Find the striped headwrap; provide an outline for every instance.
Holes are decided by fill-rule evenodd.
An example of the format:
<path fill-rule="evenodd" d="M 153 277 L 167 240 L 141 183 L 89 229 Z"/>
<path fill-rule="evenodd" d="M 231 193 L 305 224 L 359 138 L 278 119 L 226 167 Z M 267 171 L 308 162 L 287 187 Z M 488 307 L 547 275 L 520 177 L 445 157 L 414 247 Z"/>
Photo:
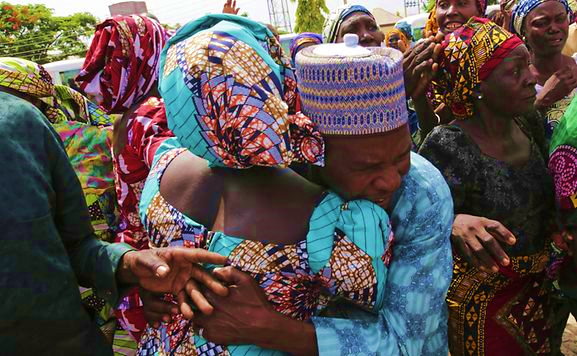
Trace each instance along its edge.
<path fill-rule="evenodd" d="M 564 6 L 568 14 L 572 19 L 573 13 L 567 1 L 568 0 L 519 0 L 519 1 L 512 10 L 511 19 L 510 31 L 520 36 L 524 36 L 523 30 L 524 22 L 526 17 L 529 13 L 540 5 L 548 1 L 555 1 L 559 2 Z"/>
<path fill-rule="evenodd" d="M 439 92 L 440 98 L 451 110 L 456 119 L 464 119 L 474 115 L 475 102 L 480 83 L 488 78 L 493 71 L 510 53 L 513 49 L 523 44 L 522 40 L 485 18 L 473 17 L 463 26 L 445 37 L 443 44 L 443 56 L 441 66 L 442 71 L 439 81 L 435 86 L 435 90 Z"/>
<path fill-rule="evenodd" d="M 299 34 L 291 41 L 290 48 L 290 54 L 293 65 L 294 63 L 295 57 L 298 52 L 303 48 L 303 45 L 308 44 L 317 45 L 323 43 L 323 39 L 321 34 L 319 34 L 308 32 L 304 32 Z"/>
<path fill-rule="evenodd" d="M 334 12 L 330 13 L 325 22 L 323 28 L 323 36 L 325 40 L 325 43 L 335 43 L 337 39 L 341 24 L 347 18 L 351 15 L 358 12 L 364 13 L 374 18 L 373 14 L 367 9 L 363 6 L 359 5 L 345 5 L 337 8 Z"/>
<path fill-rule="evenodd" d="M 324 157 L 324 144 L 319 132 L 315 129 L 310 120 L 302 114 L 294 112 L 297 101 L 295 77 L 289 59 L 283 55 L 281 46 L 267 26 L 239 16 L 222 14 L 206 16 L 185 25 L 168 42 L 162 53 L 159 89 L 165 102 L 168 124 L 181 144 L 196 155 L 208 160 L 211 165 L 238 168 L 246 168 L 257 165 L 264 166 L 286 166 L 295 161 L 322 165 Z"/>
<path fill-rule="evenodd" d="M 80 88 L 110 114 L 122 114 L 147 95 L 157 79 L 161 51 L 167 40 L 166 30 L 156 21 L 146 16 L 131 15 L 129 16 L 115 16 L 98 25 L 90 47 L 87 53 L 83 67 L 76 78 Z"/>

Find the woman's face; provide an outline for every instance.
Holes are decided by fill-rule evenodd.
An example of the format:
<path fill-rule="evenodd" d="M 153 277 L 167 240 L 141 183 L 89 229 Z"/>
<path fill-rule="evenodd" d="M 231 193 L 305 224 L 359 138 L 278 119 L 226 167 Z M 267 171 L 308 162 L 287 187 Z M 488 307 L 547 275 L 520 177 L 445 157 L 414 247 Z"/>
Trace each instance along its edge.
<path fill-rule="evenodd" d="M 468 21 L 471 17 L 475 16 L 479 17 L 485 15 L 479 13 L 476 0 L 437 0 L 437 4 L 436 17 L 439 29 L 443 34 L 448 34 L 456 30 Z"/>
<path fill-rule="evenodd" d="M 325 166 L 321 170 L 321 175 L 326 185 L 334 190 L 346 199 L 368 199 L 385 209 L 389 206 L 394 193 L 399 189 L 403 177 L 408 173 L 410 166 L 410 155 L 412 144 L 408 127 L 406 124 L 398 129 L 382 134 L 356 136 L 325 136 Z"/>
<path fill-rule="evenodd" d="M 359 44 L 364 47 L 380 47 L 382 42 L 384 41 L 384 35 L 381 31 L 374 18 L 363 12 L 357 12 L 350 15 L 341 23 L 336 41 L 338 43 L 343 42 L 344 35 L 349 33 L 356 34 L 359 39 Z"/>
<path fill-rule="evenodd" d="M 398 42 L 400 39 L 399 35 L 397 33 L 393 33 L 389 35 L 387 44 L 386 45 L 391 48 L 399 49 Z"/>
<path fill-rule="evenodd" d="M 534 76 L 529 68 L 530 55 L 525 45 L 521 45 L 514 49 L 495 69 L 491 74 L 481 85 L 481 93 L 483 96 L 483 101 L 489 109 L 496 113 L 505 114 L 514 117 L 528 113 L 533 110 L 536 96 L 536 91 L 535 87 L 536 81 Z"/>
<path fill-rule="evenodd" d="M 548 1 L 538 6 L 527 15 L 524 22 L 524 33 L 526 38 L 526 42 L 536 55 L 549 55 L 561 53 L 565 45 L 567 39 L 569 23 L 567 11 L 563 5 L 557 1 Z"/>

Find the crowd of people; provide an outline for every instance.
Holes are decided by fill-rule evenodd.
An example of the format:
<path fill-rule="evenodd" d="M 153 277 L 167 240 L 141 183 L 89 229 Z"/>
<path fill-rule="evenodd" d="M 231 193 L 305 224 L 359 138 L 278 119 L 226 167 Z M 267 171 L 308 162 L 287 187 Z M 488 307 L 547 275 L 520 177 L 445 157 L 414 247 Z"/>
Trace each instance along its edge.
<path fill-rule="evenodd" d="M 235 1 L 227 0 L 221 13 L 195 18 L 173 33 L 149 15 L 115 16 L 99 24 L 76 82 L 78 90 L 55 84 L 41 65 L 19 58 L 0 58 L 0 153 L 9 168 L 0 172 L 1 287 L 5 295 L 0 320 L 2 354 L 113 355 L 561 355 L 561 339 L 570 313 L 577 316 L 577 64 L 568 42 L 577 7 L 566 0 L 531 0 L 501 1 L 501 10 L 486 17 L 487 0 L 436 0 L 421 40 L 404 21 L 384 35 L 371 12 L 359 4 L 339 7 L 327 17 L 322 34 L 298 33 L 286 54 L 273 27 L 238 15 Z"/>

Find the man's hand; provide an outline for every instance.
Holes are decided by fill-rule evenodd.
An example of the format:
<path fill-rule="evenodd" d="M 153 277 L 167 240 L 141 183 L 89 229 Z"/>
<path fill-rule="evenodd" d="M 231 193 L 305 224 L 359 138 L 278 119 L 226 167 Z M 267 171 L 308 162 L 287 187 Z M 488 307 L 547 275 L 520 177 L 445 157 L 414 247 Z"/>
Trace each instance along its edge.
<path fill-rule="evenodd" d="M 228 295 L 228 289 L 218 281 L 199 264 L 225 265 L 226 257 L 202 249 L 182 248 L 159 248 L 139 251 L 130 251 L 123 256 L 117 272 L 117 277 L 121 283 L 130 284 L 137 284 L 148 291 L 156 293 L 171 293 L 176 296 L 179 309 L 187 311 L 192 309 L 186 300 L 186 291 L 197 290 L 189 294 L 192 301 L 203 313 L 212 313 L 212 307 L 200 291 L 198 283 L 205 286 L 216 295 L 223 296 Z"/>
<path fill-rule="evenodd" d="M 203 336 L 209 340 L 218 344 L 244 344 L 249 343 L 254 344 L 258 341 L 268 337 L 266 326 L 276 313 L 268 302 L 261 288 L 251 276 L 231 267 L 214 269 L 213 274 L 229 285 L 229 296 L 222 297 L 206 291 L 206 297 L 216 310 L 208 317 L 198 314 L 194 319 L 194 326 L 203 328 Z"/>
<path fill-rule="evenodd" d="M 512 233 L 499 222 L 482 217 L 473 216 L 464 214 L 457 214 L 453 223 L 451 240 L 457 253 L 473 266 L 483 271 L 499 272 L 499 265 L 506 266 L 510 263 L 510 259 L 501 247 L 500 242 L 506 243 L 513 246 L 516 242 L 516 239 Z"/>
<path fill-rule="evenodd" d="M 158 294 L 152 293 L 141 288 L 139 293 L 143 306 L 143 310 L 145 319 L 149 324 L 155 328 L 159 327 L 161 322 L 169 322 L 174 314 L 175 316 L 180 312 L 178 306 L 174 303 L 167 300 L 164 294 Z"/>
<path fill-rule="evenodd" d="M 288 318 L 274 310 L 259 285 L 251 276 L 232 267 L 226 267 L 213 270 L 214 275 L 229 285 L 229 295 L 225 298 L 208 291 L 206 293 L 207 298 L 214 307 L 214 312 L 210 315 L 196 315 L 193 320 L 196 331 L 209 341 L 219 344 L 254 344 L 264 348 L 279 350 L 295 355 L 317 355 L 316 333 L 312 324 Z"/>

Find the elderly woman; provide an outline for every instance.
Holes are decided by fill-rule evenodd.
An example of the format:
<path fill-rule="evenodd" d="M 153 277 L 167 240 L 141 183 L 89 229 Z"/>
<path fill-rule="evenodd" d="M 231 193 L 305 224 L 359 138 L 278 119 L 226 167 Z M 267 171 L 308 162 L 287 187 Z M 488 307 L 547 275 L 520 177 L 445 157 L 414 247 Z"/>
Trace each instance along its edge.
<path fill-rule="evenodd" d="M 324 24 L 323 35 L 326 43 L 338 43 L 343 42 L 344 35 L 350 33 L 358 35 L 360 45 L 364 47 L 380 47 L 384 39 L 384 35 L 381 31 L 372 13 L 364 7 L 360 5 L 350 5 L 339 7 L 329 15 Z"/>
<path fill-rule="evenodd" d="M 426 161 L 411 153 L 402 88 L 401 53 L 388 49 L 364 50 L 362 59 L 336 56 L 344 53 L 345 45 L 328 45 L 329 57 L 318 57 L 311 46 L 296 56 L 304 108 L 318 125 L 322 138 L 306 116 L 293 113 L 296 96 L 292 70 L 270 31 L 264 26 L 240 17 L 213 14 L 188 24 L 166 45 L 160 89 L 167 104 L 168 121 L 177 136 L 161 146 L 143 192 L 141 211 L 154 246 L 176 245 L 204 247 L 228 256 L 232 266 L 250 274 L 228 267 L 214 272 L 234 285 L 230 300 L 208 295 L 215 308 L 209 319 L 198 316 L 191 325 L 179 317 L 158 329 L 151 329 L 141 343 L 141 354 L 172 352 L 271 354 L 286 352 L 301 354 L 365 353 L 430 355 L 446 354 L 446 310 L 442 299 L 450 276 L 450 250 L 447 239 L 452 215 L 449 193 L 438 172 Z M 340 93 L 349 99 L 331 108 L 322 104 L 332 100 L 329 82 L 315 82 L 321 70 L 342 72 Z M 313 184 L 283 167 L 294 160 L 327 165 L 314 170 L 322 185 Z M 359 87 L 374 93 L 389 93 L 357 106 Z M 356 79 L 352 73 L 368 66 L 376 70 Z M 390 209 L 393 235 L 385 209 Z"/>
<path fill-rule="evenodd" d="M 531 50 L 531 70 L 537 81 L 537 98 L 535 104 L 536 108 L 543 112 L 545 117 L 546 139 L 549 141 L 555 127 L 561 119 L 565 110 L 576 92 L 577 84 L 577 65 L 574 58 L 564 55 L 562 52 L 567 40 L 569 23 L 572 13 L 566 0 L 520 0 L 513 10 L 512 14 L 511 27 L 512 32 L 521 36 Z"/>
<path fill-rule="evenodd" d="M 454 247 L 456 252 L 453 279 L 448 293 L 450 349 L 452 355 L 496 355 L 551 354 L 550 325 L 551 309 L 550 298 L 550 283 L 547 283 L 545 269 L 549 260 L 552 214 L 554 210 L 552 199 L 552 186 L 540 148 L 517 121 L 518 117 L 528 114 L 533 110 L 535 97 L 535 79 L 529 68 L 529 53 L 522 41 L 486 19 L 474 18 L 458 30 L 447 36 L 444 42 L 443 83 L 446 87 L 444 101 L 456 119 L 448 125 L 435 128 L 425 141 L 419 152 L 433 163 L 445 176 L 453 194 L 456 219 L 467 214 L 490 218 L 470 240 L 454 239 Z M 490 235 L 497 235 L 495 221 L 500 221 L 515 234 L 502 247 L 509 256 L 495 256 L 509 263 L 492 269 L 478 268 L 472 262 L 478 259 L 486 259 L 488 255 L 479 253 L 486 246 L 496 242 Z"/>
<path fill-rule="evenodd" d="M 148 240 L 145 230 L 140 221 L 138 213 L 140 194 L 156 149 L 164 139 L 173 135 L 167 127 L 164 105 L 157 90 L 158 70 L 161 51 L 168 37 L 165 29 L 155 20 L 147 16 L 132 15 L 111 17 L 98 25 L 82 69 L 76 79 L 81 89 L 110 114 L 123 115 L 114 123 L 113 154 L 113 167 L 119 211 L 119 228 L 115 238 L 115 242 L 125 242 L 138 249 L 148 248 Z M 138 294 L 134 291 L 125 297 L 116 313 L 124 328 L 138 341 L 146 323 L 142 314 L 141 303 Z"/>

